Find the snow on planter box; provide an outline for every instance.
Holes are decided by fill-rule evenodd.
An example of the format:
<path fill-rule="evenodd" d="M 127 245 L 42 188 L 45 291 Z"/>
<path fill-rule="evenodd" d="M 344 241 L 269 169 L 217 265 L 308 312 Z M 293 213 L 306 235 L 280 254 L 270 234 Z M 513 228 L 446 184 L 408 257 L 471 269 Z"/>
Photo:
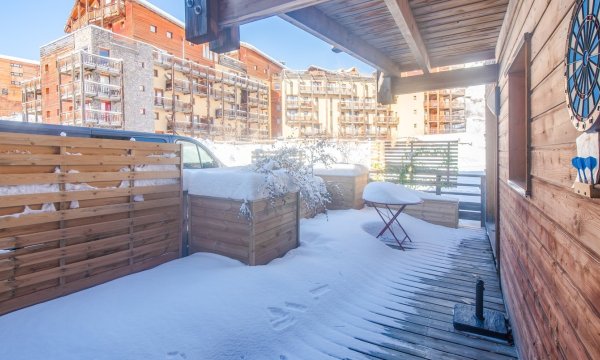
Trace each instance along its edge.
<path fill-rule="evenodd" d="M 239 260 L 247 265 L 262 265 L 284 255 L 290 250 L 298 246 L 299 216 L 299 197 L 297 189 L 290 183 L 283 172 L 274 184 L 291 190 L 282 196 L 273 197 L 267 183 L 267 175 L 257 173 L 246 167 L 185 170 L 186 184 L 189 196 L 190 218 L 190 234 L 189 239 L 190 253 L 201 252 L 211 252 Z"/>
<path fill-rule="evenodd" d="M 360 209 L 364 206 L 364 202 L 362 198 L 363 191 L 368 181 L 368 169 L 362 165 L 348 164 L 335 164 L 329 167 L 315 167 L 314 174 L 322 178 L 326 183 L 327 189 L 331 195 L 331 201 L 326 207 L 331 210 L 348 209 Z"/>

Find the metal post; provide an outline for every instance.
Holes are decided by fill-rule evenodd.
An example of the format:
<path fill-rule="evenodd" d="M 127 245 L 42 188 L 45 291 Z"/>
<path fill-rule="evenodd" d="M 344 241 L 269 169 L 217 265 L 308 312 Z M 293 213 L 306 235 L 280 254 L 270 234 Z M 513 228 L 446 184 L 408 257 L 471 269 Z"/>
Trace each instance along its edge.
<path fill-rule="evenodd" d="M 439 174 L 436 174 L 436 195 L 441 195 L 441 174 L 437 173 Z"/>
<path fill-rule="evenodd" d="M 477 282 L 476 287 L 476 318 L 483 321 L 484 320 L 483 309 L 483 300 L 484 284 L 483 280 L 479 279 Z"/>
<path fill-rule="evenodd" d="M 480 190 L 481 196 L 480 203 L 481 215 L 481 219 L 480 221 L 481 227 L 485 227 L 486 223 L 486 212 L 487 214 L 486 201 L 487 196 L 486 193 L 486 177 L 487 176 L 483 175 L 480 178 Z"/>

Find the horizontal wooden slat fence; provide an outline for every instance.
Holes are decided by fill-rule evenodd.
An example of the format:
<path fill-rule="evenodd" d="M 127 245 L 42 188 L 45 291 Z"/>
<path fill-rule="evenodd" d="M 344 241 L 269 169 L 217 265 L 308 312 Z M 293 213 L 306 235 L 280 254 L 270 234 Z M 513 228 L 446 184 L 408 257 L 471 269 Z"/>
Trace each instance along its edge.
<path fill-rule="evenodd" d="M 86 288 L 178 258 L 181 250 L 182 206 L 180 145 L 97 139 L 0 133 L 0 314 L 2 314 Z"/>
<path fill-rule="evenodd" d="M 453 186 L 457 182 L 458 164 L 458 141 L 399 141 L 394 143 L 390 142 L 385 142 L 385 167 L 384 174 L 385 180 L 395 182 L 412 185 L 432 185 L 441 180 L 449 186 Z"/>

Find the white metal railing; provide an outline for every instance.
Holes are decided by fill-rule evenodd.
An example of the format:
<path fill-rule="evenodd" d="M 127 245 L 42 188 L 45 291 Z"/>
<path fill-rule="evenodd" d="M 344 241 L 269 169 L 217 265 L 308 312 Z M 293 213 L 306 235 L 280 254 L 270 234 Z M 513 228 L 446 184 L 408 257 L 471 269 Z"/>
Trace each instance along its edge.
<path fill-rule="evenodd" d="M 83 50 L 79 50 L 69 54 L 58 59 L 58 66 L 60 71 L 64 73 L 69 71 L 72 68 L 78 68 L 83 61 L 83 66 L 89 69 L 93 69 L 107 72 L 113 74 L 117 74 L 121 72 L 122 68 L 122 60 L 89 53 Z"/>
<path fill-rule="evenodd" d="M 399 122 L 399 118 L 396 116 L 378 116 L 374 118 L 374 123 L 378 124 L 379 125 L 397 125 Z"/>
<path fill-rule="evenodd" d="M 154 105 L 157 107 L 161 107 L 165 109 L 165 110 L 169 110 L 173 108 L 173 102 L 172 98 L 168 98 L 156 96 L 154 98 Z"/>
<path fill-rule="evenodd" d="M 83 119 L 81 110 L 77 110 L 61 113 L 61 120 L 63 124 L 72 125 L 92 125 L 104 127 L 112 127 L 119 128 L 123 126 L 123 116 L 121 112 L 109 111 L 86 108 L 83 112 Z"/>
<path fill-rule="evenodd" d="M 339 117 L 339 122 L 344 123 L 363 124 L 367 122 L 368 118 L 364 116 L 360 115 L 343 115 Z"/>
<path fill-rule="evenodd" d="M 172 66 L 173 60 L 174 57 L 172 55 L 161 52 L 157 50 L 153 50 L 153 60 L 156 65 L 167 68 Z"/>

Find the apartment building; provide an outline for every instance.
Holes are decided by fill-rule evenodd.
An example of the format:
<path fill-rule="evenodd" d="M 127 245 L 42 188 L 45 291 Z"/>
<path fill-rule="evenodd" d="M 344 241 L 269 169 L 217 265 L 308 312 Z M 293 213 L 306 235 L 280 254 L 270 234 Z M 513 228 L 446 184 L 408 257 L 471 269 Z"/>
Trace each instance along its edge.
<path fill-rule="evenodd" d="M 425 131 L 428 134 L 436 134 L 457 133 L 466 131 L 465 100 L 465 88 L 449 89 L 430 92 L 425 92 L 424 97 Z"/>
<path fill-rule="evenodd" d="M 282 65 L 249 44 L 243 44 L 240 50 L 226 55 L 218 55 L 209 51 L 208 44 L 195 45 L 185 41 L 185 30 L 182 22 L 148 2 L 143 0 L 108 0 L 104 1 L 78 1 L 73 7 L 65 28 L 67 35 L 41 48 L 41 77 L 32 81 L 41 91 L 42 116 L 45 122 L 175 133 L 229 140 L 266 139 L 270 137 L 271 121 L 271 79 L 283 69 Z M 23 96 L 32 97 L 31 88 L 23 86 Z M 32 116 L 31 111 L 25 111 L 27 116 Z"/>
<path fill-rule="evenodd" d="M 11 119 L 20 120 L 21 118 L 23 101 L 22 96 L 21 87 L 25 80 L 38 76 L 39 72 L 39 62 L 5 55 L 0 55 L 0 119 Z M 28 103 L 27 106 L 31 106 L 34 110 L 38 104 L 34 103 Z"/>
<path fill-rule="evenodd" d="M 284 70 L 282 88 L 283 122 L 282 131 L 284 137 L 297 137 L 318 136 L 340 138 L 365 139 L 390 139 L 396 136 L 399 122 L 398 114 L 391 107 L 378 104 L 376 100 L 377 85 L 374 76 L 363 76 L 354 68 L 343 71 L 330 71 L 313 66 L 304 71 L 292 71 Z"/>

